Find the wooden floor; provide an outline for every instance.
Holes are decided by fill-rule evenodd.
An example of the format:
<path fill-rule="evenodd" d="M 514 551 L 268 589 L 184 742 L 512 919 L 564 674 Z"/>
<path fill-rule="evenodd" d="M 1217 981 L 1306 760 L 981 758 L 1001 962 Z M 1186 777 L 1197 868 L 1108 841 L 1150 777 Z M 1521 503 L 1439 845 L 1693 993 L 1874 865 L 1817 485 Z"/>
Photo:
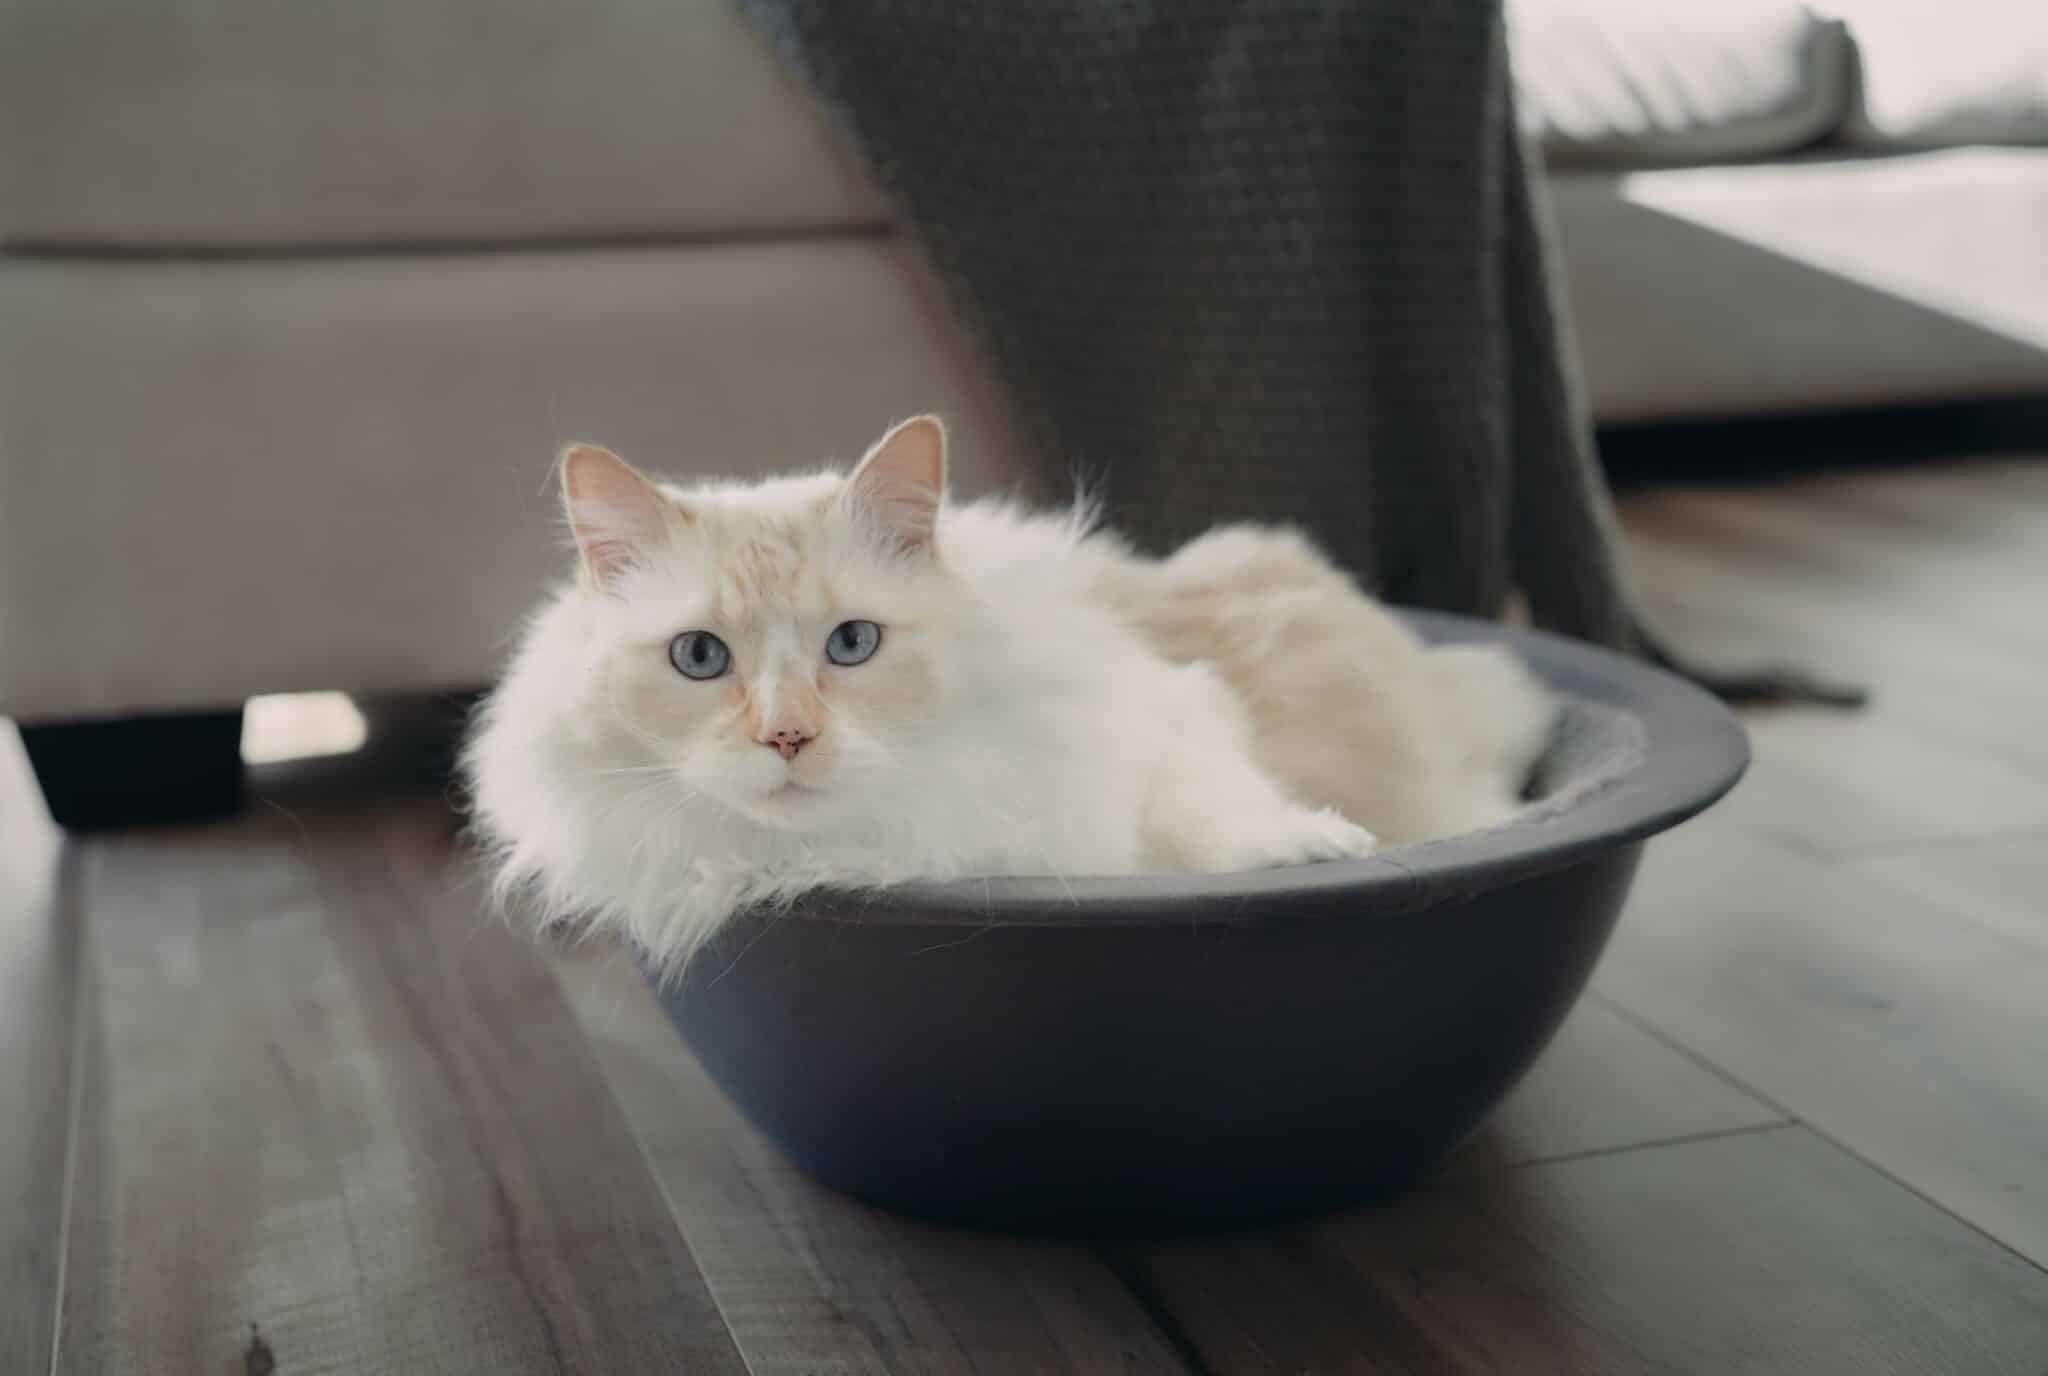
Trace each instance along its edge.
<path fill-rule="evenodd" d="M 1298 1228 L 1221 1240 L 1095 1247 L 947 1232 L 876 1213 L 795 1175 L 710 1087 L 616 952 L 553 959 L 487 921 L 441 800 L 376 769 L 271 771 L 247 817 L 221 825 L 64 843 L 41 820 L 10 733 L 0 743 L 0 1370 L 11 1373 L 1032 1372 L 2048 1372 L 2048 459 L 2006 458 L 1635 489 L 1622 503 L 1635 576 L 1662 623 L 1689 647 L 1735 660 L 1771 650 L 1875 685 L 1867 713 L 1757 712 L 1754 773 L 1727 804 L 1656 845 L 1594 987 L 1526 1085 L 1436 1181 L 1405 1198 Z"/>

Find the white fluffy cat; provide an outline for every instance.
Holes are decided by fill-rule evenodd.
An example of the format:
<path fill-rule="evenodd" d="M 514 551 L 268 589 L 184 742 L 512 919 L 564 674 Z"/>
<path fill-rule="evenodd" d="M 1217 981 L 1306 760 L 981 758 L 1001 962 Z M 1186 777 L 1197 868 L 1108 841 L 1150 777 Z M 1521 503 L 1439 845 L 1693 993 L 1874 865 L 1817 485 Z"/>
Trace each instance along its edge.
<path fill-rule="evenodd" d="M 498 854 L 502 884 L 533 889 L 548 915 L 625 931 L 659 964 L 682 962 L 736 909 L 816 888 L 995 874 L 1116 875 L 1179 870 L 1223 871 L 1365 855 L 1381 842 L 1409 841 L 1493 824 L 1508 816 L 1552 719 L 1546 697 L 1507 655 L 1488 650 L 1428 650 L 1294 533 L 1242 527 L 1221 529 L 1161 563 L 1138 557 L 1080 515 L 1033 515 L 1002 503 L 944 504 L 945 432 L 926 416 L 893 428 L 853 472 L 690 488 L 656 484 L 604 449 L 572 445 L 561 463 L 564 500 L 581 555 L 579 577 L 541 609 L 480 719 L 466 756 L 477 823 Z"/>

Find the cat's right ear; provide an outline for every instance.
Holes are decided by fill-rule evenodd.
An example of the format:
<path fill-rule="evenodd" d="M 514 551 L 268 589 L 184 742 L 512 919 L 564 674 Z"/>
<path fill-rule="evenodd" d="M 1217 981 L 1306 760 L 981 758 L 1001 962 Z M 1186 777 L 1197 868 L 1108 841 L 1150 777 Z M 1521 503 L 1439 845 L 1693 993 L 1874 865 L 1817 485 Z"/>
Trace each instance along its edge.
<path fill-rule="evenodd" d="M 669 539 L 669 521 L 681 513 L 650 479 L 612 452 L 599 446 L 577 443 L 563 449 L 559 466 L 564 509 L 572 528 L 587 576 L 599 587 L 611 587 L 624 572 L 642 563 L 650 552 Z"/>
<path fill-rule="evenodd" d="M 871 523 L 891 546 L 905 554 L 930 554 L 946 484 L 947 442 L 944 426 L 936 416 L 924 415 L 897 424 L 870 449 L 847 481 L 844 500 Z"/>

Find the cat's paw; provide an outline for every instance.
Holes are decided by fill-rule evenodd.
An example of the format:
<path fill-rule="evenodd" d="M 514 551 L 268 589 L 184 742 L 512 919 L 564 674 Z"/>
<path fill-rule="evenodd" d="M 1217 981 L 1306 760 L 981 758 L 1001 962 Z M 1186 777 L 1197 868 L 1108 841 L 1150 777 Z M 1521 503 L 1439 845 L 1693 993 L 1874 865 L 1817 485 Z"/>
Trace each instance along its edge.
<path fill-rule="evenodd" d="M 1332 810 L 1296 809 L 1261 827 L 1250 828 L 1238 835 L 1229 862 L 1220 868 L 1234 870 L 1276 867 L 1367 856 L 1377 850 L 1377 839 L 1369 832 Z"/>

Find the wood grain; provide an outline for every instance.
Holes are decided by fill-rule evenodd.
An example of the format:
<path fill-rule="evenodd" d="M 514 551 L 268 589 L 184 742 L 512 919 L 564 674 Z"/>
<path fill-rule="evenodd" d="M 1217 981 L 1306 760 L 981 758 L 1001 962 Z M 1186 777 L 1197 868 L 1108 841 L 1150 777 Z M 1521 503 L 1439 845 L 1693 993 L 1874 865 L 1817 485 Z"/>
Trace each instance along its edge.
<path fill-rule="evenodd" d="M 1122 1259 L 1159 1306 L 1185 1326 L 1191 1343 L 1210 1370 L 1235 1373 L 1540 1372 L 1797 1372 L 1807 1376 L 1893 1372 L 2037 1372 L 2048 1347 L 2048 1277 L 1804 1130 L 1790 1127 L 1492 1173 L 1443 1185 L 1386 1206 L 1288 1232 L 1126 1249 Z"/>
<path fill-rule="evenodd" d="M 2048 786 L 2028 772 L 2009 763 L 1970 757 L 1897 725 L 1880 713 L 1854 717 L 1827 714 L 1823 708 L 1753 714 L 1750 724 L 1755 760 L 1749 786 L 1732 794 L 1721 822 L 1744 826 L 1820 858 L 1840 858 L 1922 842 L 2005 834 L 2022 827 L 2048 827 Z M 1972 710 L 1966 700 L 1955 703 L 1955 710 Z"/>
<path fill-rule="evenodd" d="M 1702 823 L 1663 840 L 1639 871 L 1635 896 L 1596 979 L 1598 989 L 1802 1120 L 2037 1262 L 2048 1263 L 2048 951 L 1962 920 L 1872 878 L 1822 863 L 1724 826 Z"/>
<path fill-rule="evenodd" d="M 1942 610 L 1948 603 L 1914 590 L 1924 581 L 2027 612 L 2029 585 L 2048 586 L 2048 562 L 2030 576 L 2036 555 L 2008 550 L 1999 569 L 1956 570 L 1981 554 L 1934 549 L 1894 561 L 1881 534 L 1834 535 L 1819 499 L 1793 500 L 1801 484 L 1782 484 L 1761 492 L 1676 489 L 1634 497 L 1621 506 L 1637 583 L 1659 624 L 1697 655 L 1734 661 L 1778 654 L 1875 687 L 1874 707 L 1856 715 L 1806 710 L 1755 713 L 1750 722 L 1757 749 L 1751 777 L 1718 814 L 1826 858 L 1924 840 L 1992 834 L 2048 822 L 2048 735 L 2039 731 L 2045 656 L 2032 644 Z"/>
<path fill-rule="evenodd" d="M 1878 723 L 1889 732 L 1903 731 L 1983 763 L 2027 769 L 2037 783 L 2048 779 L 2048 735 L 2038 732 L 2042 659 L 2029 647 L 1940 612 L 1895 605 L 1895 576 L 1842 576 L 1805 556 L 1803 524 L 1764 529 L 1734 518 L 1706 527 L 1693 517 L 1701 501 L 1742 499 L 1742 511 L 1773 509 L 1823 480 L 1736 489 L 1718 499 L 1695 488 L 1674 487 L 1630 497 L 1620 507 L 1636 590 L 1656 622 L 1702 659 L 1739 662 L 1771 657 L 1798 659 L 1877 688 L 1872 711 L 1853 721 Z M 2048 529 L 2037 548 L 2001 554 L 2002 575 L 1977 594 L 2025 606 L 2027 587 L 2048 583 Z M 1908 575 L 1940 578 L 1942 557 L 1980 558 L 1971 545 L 1976 530 L 1965 526 L 1950 546 L 1924 550 L 1900 564 Z M 1893 479 L 1882 472 L 1837 477 L 1825 488 L 1833 501 L 1851 501 L 1866 485 Z M 1992 478 L 1976 469 L 1925 475 L 1946 480 L 1946 488 L 1983 495 Z M 1895 553 L 1882 532 L 1869 535 L 1872 557 L 1884 562 Z M 2048 514 L 1997 494 L 2007 508 L 2022 507 L 2032 522 L 2048 525 Z M 1798 722 L 1827 720 L 1821 714 L 1797 714 Z"/>
<path fill-rule="evenodd" d="M 1085 1246 L 977 1234 L 928 1226 L 883 1214 L 810 1182 L 779 1156 L 709 1082 L 622 954 L 606 949 L 565 958 L 559 967 L 565 988 L 630 1119 L 752 1372 L 757 1373 L 1163 1372 L 1185 1370 L 1173 1347 L 1112 1272 Z"/>
<path fill-rule="evenodd" d="M 1903 653 L 1896 636 L 1877 640 L 1828 613 L 1785 614 L 1767 592 L 1722 579 L 1711 571 L 1637 544 L 1640 598 L 1656 624 L 1682 640 L 1687 652 L 1707 663 L 1799 662 L 1876 690 L 1860 718 L 1894 734 L 1906 734 L 1964 757 L 2025 773 L 2038 784 L 2048 781 L 2048 734 L 2040 733 L 2040 667 L 2002 647 L 1969 641 L 1923 641 Z M 1781 717 L 1794 732 L 1802 722 L 1823 720 L 1821 713 L 1792 709 L 1751 714 L 1752 723 L 1764 726 Z M 1761 791 L 1754 777 L 1741 796 Z"/>
<path fill-rule="evenodd" d="M 1676 485 L 1632 495 L 1625 505 L 1632 528 L 1653 527 L 1660 542 L 1718 551 L 1726 564 L 1785 587 L 1855 605 L 1865 614 L 1883 613 L 1910 635 L 1928 632 L 1970 635 L 2037 653 L 2048 651 L 2048 630 L 2028 613 L 2027 598 L 2015 596 L 2029 576 L 2048 576 L 2048 515 L 2037 493 L 2015 500 L 2000 479 L 2034 474 L 2039 459 L 1931 465 L 1912 469 L 1826 470 L 1769 483 Z"/>
<path fill-rule="evenodd" d="M 61 1208 L 65 1168 L 77 955 L 75 913 L 67 900 L 71 870 L 61 840 L 45 814 L 13 726 L 0 719 L 0 1353 L 46 1369 L 51 1348 L 60 1269 Z"/>
<path fill-rule="evenodd" d="M 475 893 L 449 865 L 446 813 L 394 803 L 375 813 L 315 818 L 302 829 L 274 815 L 206 829 L 95 842 L 87 854 L 85 956 L 91 1012 L 61 1369 L 70 1372 L 227 1371 L 242 1356 L 257 1322 L 282 1371 L 737 1372 L 744 1366 L 549 973 L 515 937 L 480 923 Z"/>
<path fill-rule="evenodd" d="M 2039 1372 L 2048 1369 L 2048 737 L 2040 728 L 2048 669 L 2048 464 L 2008 459 L 1644 490 L 1620 503 L 1643 599 L 1686 648 L 1735 660 L 1774 650 L 1874 684 L 1870 713 L 1755 713 L 1756 769 L 1729 803 L 1653 846 L 1594 990 L 1496 1118 L 1425 1188 L 1387 1204 L 1285 1232 L 1108 1249 L 953 1232 L 882 1215 L 815 1186 L 782 1161 L 703 1078 L 630 968 L 589 953 L 555 965 L 487 920 L 439 805 L 415 796 L 444 726 L 385 733 L 383 754 L 257 772 L 253 815 L 214 827 L 66 843 L 47 827 L 8 733 L 0 741 L 0 1370 L 78 1372 L 239 1372 L 257 1340 L 285 1373 L 1166 1371 Z M 67 1083 L 79 1128 L 66 1151 Z"/>
<path fill-rule="evenodd" d="M 2048 828 L 1978 839 L 1952 845 L 1923 846 L 1862 857 L 1851 863 L 1855 870 L 1948 917 L 1972 921 L 2013 938 L 2048 949 Z"/>
<path fill-rule="evenodd" d="M 1727 1079 L 1666 1045 L 1595 998 L 1582 999 L 1527 1077 L 1448 1165 L 1453 1172 L 1498 1168 L 1755 1128 L 1785 1122 L 1784 1116 Z"/>
<path fill-rule="evenodd" d="M 1986 492 L 1982 479 L 1960 465 L 1942 482 L 1925 472 L 1907 489 L 1881 475 L 1833 476 L 1780 485 L 1764 501 L 1749 491 L 1701 492 L 1688 497 L 1686 518 L 1730 545 L 1737 536 L 1762 542 L 1771 553 L 1764 567 L 1806 571 L 1912 624 L 1938 623 L 2036 655 L 2048 652 L 2048 625 L 2017 591 L 2016 575 L 2048 576 L 2048 519 L 2032 504 L 2008 503 L 2003 515 L 1989 518 L 1981 501 L 1964 506 L 1959 497 Z"/>

